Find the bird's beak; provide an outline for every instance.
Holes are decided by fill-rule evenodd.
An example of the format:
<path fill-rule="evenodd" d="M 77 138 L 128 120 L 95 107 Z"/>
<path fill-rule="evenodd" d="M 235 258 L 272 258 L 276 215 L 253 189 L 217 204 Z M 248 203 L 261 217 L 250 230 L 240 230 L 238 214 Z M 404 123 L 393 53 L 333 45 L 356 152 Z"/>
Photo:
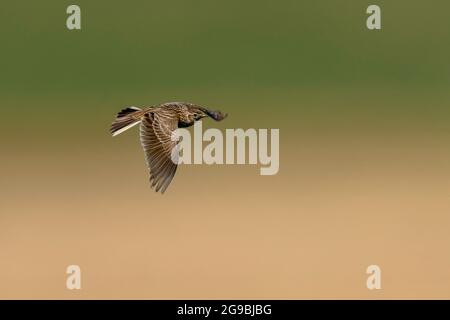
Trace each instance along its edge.
<path fill-rule="evenodd" d="M 204 107 L 200 107 L 200 108 L 203 112 L 205 114 L 209 116 L 215 120 L 216 121 L 220 121 L 224 119 L 229 115 L 218 110 L 216 111 L 212 110 L 208 110 L 210 109 Z"/>
<path fill-rule="evenodd" d="M 223 113 L 220 111 L 213 111 L 207 110 L 207 114 L 212 118 L 217 121 L 220 121 L 224 119 L 229 115 L 225 113 Z"/>

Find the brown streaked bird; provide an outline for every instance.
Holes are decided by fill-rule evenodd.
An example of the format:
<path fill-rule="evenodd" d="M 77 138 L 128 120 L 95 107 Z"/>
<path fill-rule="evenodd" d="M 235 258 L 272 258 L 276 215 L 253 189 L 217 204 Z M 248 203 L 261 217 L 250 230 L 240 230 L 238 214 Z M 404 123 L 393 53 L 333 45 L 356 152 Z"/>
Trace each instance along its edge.
<path fill-rule="evenodd" d="M 177 168 L 177 164 L 173 162 L 171 157 L 173 148 L 178 144 L 179 140 L 173 140 L 173 132 L 178 128 L 183 128 L 191 126 L 197 121 L 208 116 L 217 121 L 223 120 L 227 115 L 219 111 L 213 111 L 201 106 L 190 103 L 182 102 L 170 102 L 142 109 L 135 107 L 128 107 L 120 111 L 117 115 L 115 120 L 112 124 L 110 130 L 113 137 L 140 123 L 140 138 L 149 170 L 151 187 L 155 187 L 156 192 L 160 191 L 164 193 L 174 176 Z"/>

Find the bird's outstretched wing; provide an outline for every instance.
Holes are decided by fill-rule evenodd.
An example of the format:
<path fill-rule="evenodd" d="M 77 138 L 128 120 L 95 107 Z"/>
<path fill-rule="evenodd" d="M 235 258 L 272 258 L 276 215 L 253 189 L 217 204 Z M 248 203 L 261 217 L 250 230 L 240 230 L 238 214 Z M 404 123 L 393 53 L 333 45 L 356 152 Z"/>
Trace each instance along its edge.
<path fill-rule="evenodd" d="M 151 188 L 155 187 L 156 192 L 161 191 L 163 194 L 174 177 L 177 167 L 177 161 L 172 161 L 172 150 L 177 147 L 178 141 L 173 138 L 174 132 L 177 128 L 178 124 L 178 119 L 171 114 L 167 114 L 163 112 L 151 112 L 144 115 L 140 128 L 140 137 L 142 146 L 144 150 L 145 156 L 150 173 L 150 178 Z"/>

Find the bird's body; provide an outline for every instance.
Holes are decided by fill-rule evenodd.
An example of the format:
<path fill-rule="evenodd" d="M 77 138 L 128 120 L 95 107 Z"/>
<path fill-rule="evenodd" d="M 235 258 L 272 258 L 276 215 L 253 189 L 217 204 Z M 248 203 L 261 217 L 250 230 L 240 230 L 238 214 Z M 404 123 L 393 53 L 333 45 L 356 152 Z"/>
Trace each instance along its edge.
<path fill-rule="evenodd" d="M 178 142 L 173 135 L 174 131 L 178 128 L 182 128 L 191 126 L 197 121 L 205 117 L 210 117 L 217 121 L 223 120 L 227 115 L 223 114 L 219 111 L 212 111 L 204 107 L 190 103 L 180 102 L 171 102 L 142 109 L 134 107 L 127 107 L 118 113 L 115 120 L 112 124 L 110 130 L 113 137 L 140 123 L 140 137 L 145 156 L 150 173 L 150 182 L 157 192 L 161 190 L 163 194 L 173 178 L 177 168 L 177 164 L 172 160 L 172 153 Z"/>

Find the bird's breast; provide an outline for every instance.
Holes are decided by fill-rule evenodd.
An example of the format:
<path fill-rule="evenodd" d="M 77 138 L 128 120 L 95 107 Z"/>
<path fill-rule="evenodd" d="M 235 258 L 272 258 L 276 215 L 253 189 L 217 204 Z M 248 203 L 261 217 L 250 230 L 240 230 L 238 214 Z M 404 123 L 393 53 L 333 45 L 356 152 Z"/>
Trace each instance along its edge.
<path fill-rule="evenodd" d="M 194 124 L 193 120 L 192 122 L 180 121 L 178 123 L 178 127 L 180 128 L 184 128 L 192 126 Z"/>

